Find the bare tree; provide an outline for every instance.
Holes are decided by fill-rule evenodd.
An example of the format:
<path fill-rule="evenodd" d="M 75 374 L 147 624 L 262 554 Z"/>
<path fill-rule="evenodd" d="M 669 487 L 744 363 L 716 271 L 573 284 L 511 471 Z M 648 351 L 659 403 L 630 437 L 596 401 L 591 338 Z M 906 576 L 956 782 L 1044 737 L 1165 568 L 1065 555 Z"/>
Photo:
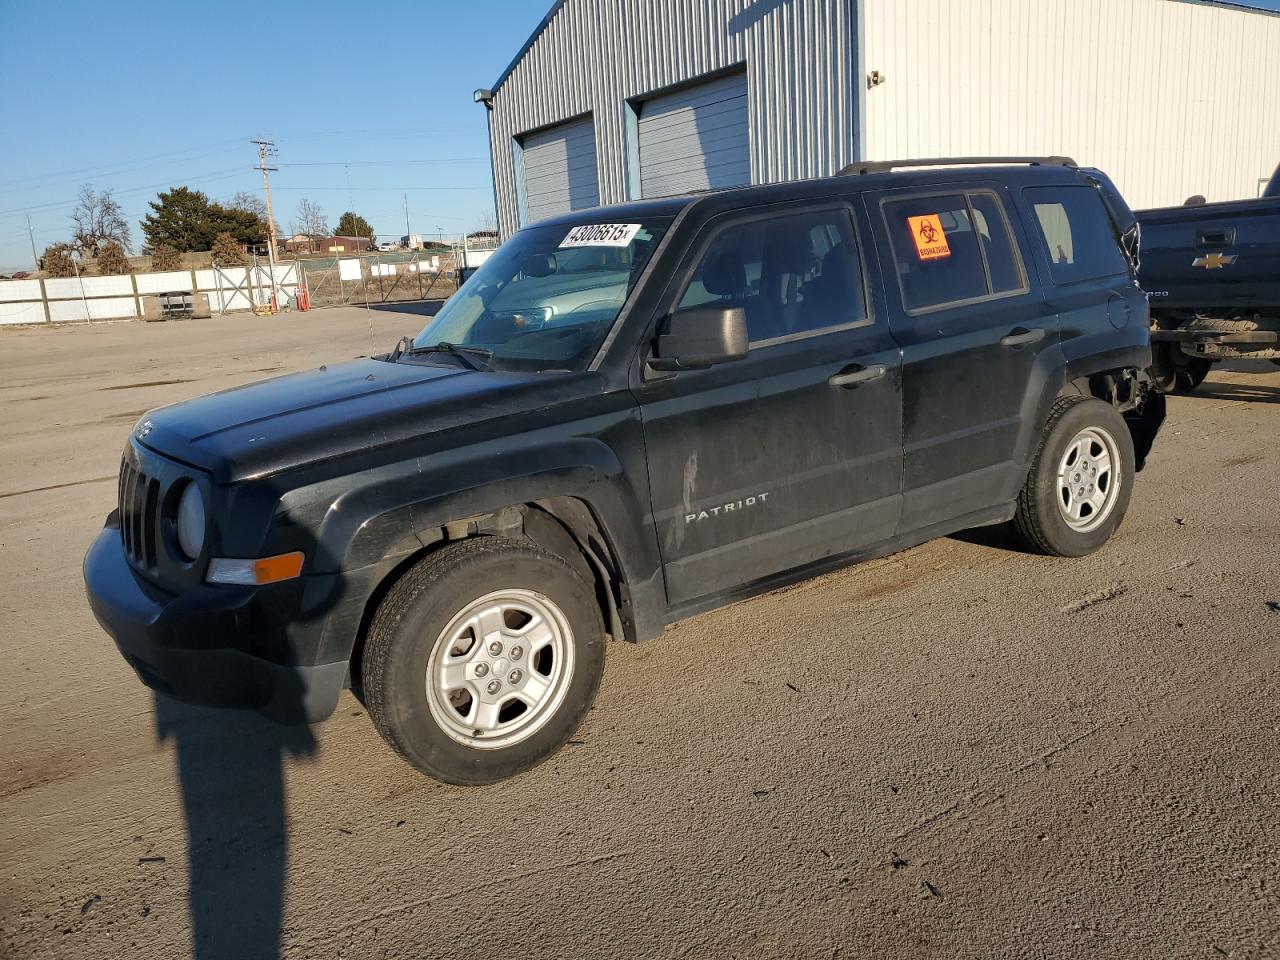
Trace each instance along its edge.
<path fill-rule="evenodd" d="M 497 237 L 498 233 L 498 224 L 496 214 L 493 210 L 486 210 L 478 219 L 476 228 L 474 234 Z"/>
<path fill-rule="evenodd" d="M 320 207 L 306 198 L 302 198 L 297 209 L 296 219 L 291 224 L 292 232 L 314 238 L 327 236 L 330 231 L 329 224 L 326 216 Z"/>
<path fill-rule="evenodd" d="M 103 244 L 109 241 L 116 241 L 126 251 L 131 249 L 130 230 L 121 207 L 110 188 L 97 193 L 90 184 L 81 187 L 78 200 L 71 217 L 75 225 L 73 232 L 73 245 L 85 258 L 96 258 Z"/>
<path fill-rule="evenodd" d="M 245 191 L 240 191 L 235 194 L 227 204 L 230 209 L 239 210 L 253 214 L 265 223 L 267 219 L 267 211 L 265 201 L 256 195 Z"/>

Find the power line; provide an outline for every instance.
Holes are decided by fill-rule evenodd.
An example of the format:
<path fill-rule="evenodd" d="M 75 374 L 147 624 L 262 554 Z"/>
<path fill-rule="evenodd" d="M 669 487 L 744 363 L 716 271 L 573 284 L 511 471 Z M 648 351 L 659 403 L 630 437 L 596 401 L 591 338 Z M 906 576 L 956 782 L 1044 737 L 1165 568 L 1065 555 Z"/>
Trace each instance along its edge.
<path fill-rule="evenodd" d="M 199 159 L 205 156 L 212 156 L 213 152 L 192 156 L 187 156 L 207 148 L 203 147 L 190 147 L 183 150 L 145 156 L 128 160 L 123 160 L 54 173 L 46 173 L 0 181 L 0 186 L 8 186 L 12 184 L 27 183 L 63 177 L 76 177 L 87 174 L 108 175 L 104 170 L 109 172 L 118 167 L 123 168 L 122 172 L 134 169 L 146 169 L 134 165 L 155 160 L 163 160 L 167 158 L 186 159 Z M 224 146 L 242 142 L 238 139 L 208 144 L 208 148 Z M 227 152 L 219 149 L 216 153 Z"/>
<path fill-rule="evenodd" d="M 233 168 L 233 169 L 186 177 L 168 179 L 159 183 L 112 192 L 117 196 L 121 196 L 147 192 L 172 186 L 180 181 L 185 183 L 208 182 L 226 179 L 244 174 L 244 168 Z M 76 203 L 76 197 L 46 203 L 14 208 L 7 210 L 0 210 L 0 217 L 24 214 L 31 211 L 61 207 Z"/>
<path fill-rule="evenodd" d="M 489 159 L 484 157 L 457 157 L 453 158 L 400 160 L 370 161 L 321 161 L 299 162 L 283 162 L 278 165 L 284 167 L 348 166 L 381 166 L 426 165 L 483 162 Z"/>
<path fill-rule="evenodd" d="M 353 139 L 364 140 L 371 137 L 377 137 L 387 139 L 412 139 L 441 136 L 460 136 L 475 135 L 476 131 L 470 127 L 451 127 L 435 129 L 392 128 L 357 130 L 296 132 L 277 135 L 292 141 L 324 138 L 331 139 Z"/>
<path fill-rule="evenodd" d="M 430 191 L 491 190 L 489 186 L 456 185 L 448 186 L 434 186 L 412 185 L 404 186 L 380 185 L 365 187 L 345 187 L 349 190 L 378 191 L 376 190 L 401 192 L 408 191 Z M 301 190 L 324 191 L 345 189 L 343 185 L 332 185 L 288 186 L 277 185 L 275 189 L 279 191 L 290 190 L 296 191 Z"/>

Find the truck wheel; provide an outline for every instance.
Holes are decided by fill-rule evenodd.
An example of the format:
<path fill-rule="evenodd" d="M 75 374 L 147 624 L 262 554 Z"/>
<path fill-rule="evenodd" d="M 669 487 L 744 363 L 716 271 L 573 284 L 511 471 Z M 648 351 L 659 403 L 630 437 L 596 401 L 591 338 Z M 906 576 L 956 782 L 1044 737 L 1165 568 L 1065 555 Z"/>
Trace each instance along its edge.
<path fill-rule="evenodd" d="M 1214 361 L 1185 354 L 1177 343 L 1157 342 L 1152 345 L 1153 364 L 1151 370 L 1153 378 L 1158 388 L 1165 394 L 1190 394 L 1206 378 Z"/>
<path fill-rule="evenodd" d="M 440 781 L 471 785 L 491 783 L 527 770 L 552 754 L 572 735 L 594 699 L 604 668 L 604 627 L 594 591 L 564 560 L 532 544 L 496 537 L 478 537 L 447 546 L 423 559 L 397 582 L 379 605 L 368 632 L 362 662 L 362 680 L 368 712 L 381 736 L 411 765 Z"/>
<path fill-rule="evenodd" d="M 1020 540 L 1030 549 L 1053 556 L 1078 557 L 1093 553 L 1106 543 L 1122 521 L 1130 500 L 1135 472 L 1135 457 L 1132 439 L 1123 417 L 1111 405 L 1093 398 L 1075 396 L 1058 399 L 1052 408 L 1023 489 L 1018 498 L 1013 527 Z"/>
<path fill-rule="evenodd" d="M 1188 394 L 1192 392 L 1205 380 L 1213 365 L 1213 361 L 1202 358 L 1190 357 L 1183 354 L 1183 359 L 1187 362 L 1178 370 L 1178 380 L 1175 392 L 1181 394 Z"/>

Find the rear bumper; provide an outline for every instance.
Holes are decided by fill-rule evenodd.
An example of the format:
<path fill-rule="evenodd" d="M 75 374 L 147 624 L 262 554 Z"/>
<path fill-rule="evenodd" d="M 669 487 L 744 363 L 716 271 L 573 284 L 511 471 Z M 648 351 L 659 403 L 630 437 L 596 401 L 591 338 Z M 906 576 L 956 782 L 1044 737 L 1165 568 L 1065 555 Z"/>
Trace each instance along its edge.
<path fill-rule="evenodd" d="M 1165 342 L 1252 345 L 1263 346 L 1277 343 L 1280 337 L 1277 332 L 1264 330 L 1237 332 L 1223 332 L 1192 330 L 1152 330 L 1150 335 L 1152 342 Z"/>
<path fill-rule="evenodd" d="M 290 598 L 300 596 L 302 590 L 266 592 L 272 588 L 202 586 L 172 597 L 141 581 L 127 562 L 117 526 L 106 526 L 86 554 L 83 571 L 89 603 L 96 617 L 145 685 L 177 699 L 204 705 L 255 709 L 281 723 L 315 722 L 331 714 L 347 681 L 348 661 L 316 664 L 290 664 L 282 638 L 291 605 Z M 275 650 L 275 657 L 262 656 L 263 650 Z"/>
<path fill-rule="evenodd" d="M 1151 330 L 1151 341 L 1175 343 L 1182 354 L 1208 360 L 1245 359 L 1264 359 L 1280 357 L 1280 334 L 1276 330 L 1226 331 L 1176 330 Z"/>

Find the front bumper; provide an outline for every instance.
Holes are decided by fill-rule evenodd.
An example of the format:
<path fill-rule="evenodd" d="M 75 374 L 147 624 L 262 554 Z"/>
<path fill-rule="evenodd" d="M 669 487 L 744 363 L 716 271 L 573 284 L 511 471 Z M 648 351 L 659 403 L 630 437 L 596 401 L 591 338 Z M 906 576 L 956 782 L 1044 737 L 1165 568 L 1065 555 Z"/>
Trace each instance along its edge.
<path fill-rule="evenodd" d="M 86 555 L 83 570 L 88 599 L 95 616 L 146 685 L 182 701 L 207 705 L 255 709 L 281 723 L 315 722 L 331 714 L 347 681 L 348 661 L 298 664 L 288 632 L 297 625 L 307 578 L 268 588 L 200 585 L 174 597 L 139 579 L 127 561 L 118 527 L 109 525 L 98 535 Z"/>

